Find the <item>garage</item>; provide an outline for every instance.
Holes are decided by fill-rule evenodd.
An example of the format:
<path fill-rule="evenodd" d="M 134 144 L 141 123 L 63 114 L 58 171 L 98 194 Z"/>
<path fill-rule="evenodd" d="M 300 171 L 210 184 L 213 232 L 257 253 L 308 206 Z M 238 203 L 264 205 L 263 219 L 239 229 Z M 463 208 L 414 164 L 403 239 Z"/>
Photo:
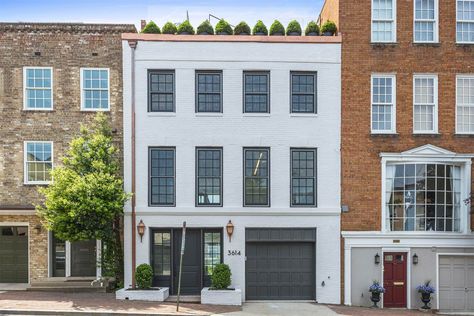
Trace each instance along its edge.
<path fill-rule="evenodd" d="M 316 229 L 310 228 L 293 229 L 281 228 L 254 228 L 246 230 L 246 300 L 315 300 L 315 265 Z"/>
<path fill-rule="evenodd" d="M 474 310 L 474 256 L 456 255 L 451 255 L 447 256 L 439 256 L 439 309 L 443 311 L 450 311 L 455 312 L 470 311 Z"/>
<path fill-rule="evenodd" d="M 0 283 L 28 283 L 28 226 L 0 226 Z"/>

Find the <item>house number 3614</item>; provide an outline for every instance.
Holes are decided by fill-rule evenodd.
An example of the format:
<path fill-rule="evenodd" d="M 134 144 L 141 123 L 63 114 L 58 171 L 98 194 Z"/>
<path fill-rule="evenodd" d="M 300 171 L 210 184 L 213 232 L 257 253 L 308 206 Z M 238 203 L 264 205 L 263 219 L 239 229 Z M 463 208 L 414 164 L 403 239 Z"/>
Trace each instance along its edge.
<path fill-rule="evenodd" d="M 231 256 L 239 256 L 241 255 L 241 251 L 239 250 L 228 250 L 228 255 Z"/>

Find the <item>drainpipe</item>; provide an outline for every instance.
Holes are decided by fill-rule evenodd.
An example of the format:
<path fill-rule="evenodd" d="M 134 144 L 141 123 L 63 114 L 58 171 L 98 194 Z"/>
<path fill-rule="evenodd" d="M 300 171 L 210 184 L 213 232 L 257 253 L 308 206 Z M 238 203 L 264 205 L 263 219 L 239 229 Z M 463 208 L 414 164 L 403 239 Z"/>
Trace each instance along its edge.
<path fill-rule="evenodd" d="M 132 209 L 131 227 L 132 241 L 132 288 L 135 288 L 135 280 L 136 258 L 136 211 L 136 168 L 135 156 L 136 152 L 135 147 L 135 51 L 137 44 L 137 40 L 129 40 L 129 45 L 131 49 L 131 116 L 131 153 L 132 175 L 131 183 L 132 189 L 132 195 L 131 199 Z"/>

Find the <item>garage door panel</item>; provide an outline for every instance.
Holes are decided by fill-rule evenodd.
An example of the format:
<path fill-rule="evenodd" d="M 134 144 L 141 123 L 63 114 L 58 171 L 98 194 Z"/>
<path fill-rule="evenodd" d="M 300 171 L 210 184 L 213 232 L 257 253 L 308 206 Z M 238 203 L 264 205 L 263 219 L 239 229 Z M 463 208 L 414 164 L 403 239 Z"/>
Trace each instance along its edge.
<path fill-rule="evenodd" d="M 460 255 L 458 256 L 440 256 L 439 275 L 439 290 L 440 310 L 445 311 L 452 311 L 456 312 L 463 311 L 472 311 L 474 308 L 474 284 L 474 257 Z"/>
<path fill-rule="evenodd" d="M 28 227 L 17 227 L 13 226 L 7 227 L 0 227 L 0 283 L 28 283 L 28 235 L 27 237 Z"/>

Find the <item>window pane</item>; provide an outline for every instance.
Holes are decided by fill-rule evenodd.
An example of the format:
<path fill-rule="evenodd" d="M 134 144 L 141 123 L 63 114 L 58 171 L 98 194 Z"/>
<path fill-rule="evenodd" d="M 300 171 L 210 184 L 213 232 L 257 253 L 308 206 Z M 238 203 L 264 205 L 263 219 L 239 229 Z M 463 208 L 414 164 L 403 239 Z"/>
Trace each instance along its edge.
<path fill-rule="evenodd" d="M 457 124 L 456 131 L 459 133 L 474 133 L 474 77 L 469 77 L 458 77 L 457 80 L 456 96 L 457 114 Z"/>
<path fill-rule="evenodd" d="M 82 107 L 85 109 L 109 109 L 109 96 L 108 98 L 109 90 L 109 84 L 108 71 L 104 69 L 83 69 L 83 91 L 82 95 L 83 101 Z"/>
<path fill-rule="evenodd" d="M 39 68 L 37 69 L 26 69 L 25 87 L 26 101 L 26 109 L 52 109 L 52 76 L 51 69 L 45 68 Z"/>
<path fill-rule="evenodd" d="M 150 205 L 174 205 L 175 201 L 175 149 L 155 148 L 150 149 Z"/>
<path fill-rule="evenodd" d="M 251 205 L 257 205 L 265 206 L 269 205 L 269 149 L 244 149 L 244 194 L 245 196 L 244 205 L 248 206 Z"/>
<path fill-rule="evenodd" d="M 291 78 L 291 113 L 316 113 L 316 74 L 313 73 L 309 74 L 302 74 L 292 73 Z"/>
<path fill-rule="evenodd" d="M 416 77 L 414 81 L 414 130 L 420 132 L 434 132 L 435 130 L 434 119 L 435 121 L 435 110 L 437 106 L 435 102 L 435 79 L 432 77 Z"/>
<path fill-rule="evenodd" d="M 197 73 L 197 87 L 196 91 L 197 95 L 197 112 L 222 112 L 221 106 L 222 102 L 222 98 L 221 83 L 222 73 Z"/>
<path fill-rule="evenodd" d="M 244 73 L 244 113 L 267 113 L 269 110 L 269 74 L 255 73 L 248 72 L 250 73 Z"/>
<path fill-rule="evenodd" d="M 316 182 L 316 150 L 312 149 L 291 149 L 291 192 L 292 198 L 291 205 L 296 206 L 315 206 L 316 204 L 315 186 Z"/>
<path fill-rule="evenodd" d="M 149 90 L 150 106 L 149 111 L 154 112 L 174 112 L 174 72 L 166 72 L 160 71 L 158 72 L 151 72 L 149 75 Z"/>
<path fill-rule="evenodd" d="M 51 181 L 51 177 L 50 173 L 52 168 L 52 148 L 51 143 L 47 142 L 26 142 L 26 168 L 25 173 L 27 181 L 31 183 L 38 182 L 47 182 Z"/>
<path fill-rule="evenodd" d="M 222 185 L 222 149 L 197 149 L 197 173 L 196 177 L 197 187 L 197 205 L 222 205 L 221 199 Z"/>
<path fill-rule="evenodd" d="M 155 232 L 153 235 L 154 242 L 153 243 L 153 268 L 155 276 L 169 276 L 171 269 L 171 250 L 170 233 L 166 232 Z"/>
<path fill-rule="evenodd" d="M 394 104 L 393 103 L 393 86 L 394 82 L 392 77 L 372 77 L 372 131 L 392 131 L 393 127 L 392 124 L 393 121 L 392 114 Z"/>
<path fill-rule="evenodd" d="M 474 42 L 474 0 L 457 0 L 457 42 L 463 42 L 470 43 Z"/>
<path fill-rule="evenodd" d="M 221 232 L 204 232 L 204 274 L 210 276 L 214 268 L 217 264 L 221 263 Z"/>

